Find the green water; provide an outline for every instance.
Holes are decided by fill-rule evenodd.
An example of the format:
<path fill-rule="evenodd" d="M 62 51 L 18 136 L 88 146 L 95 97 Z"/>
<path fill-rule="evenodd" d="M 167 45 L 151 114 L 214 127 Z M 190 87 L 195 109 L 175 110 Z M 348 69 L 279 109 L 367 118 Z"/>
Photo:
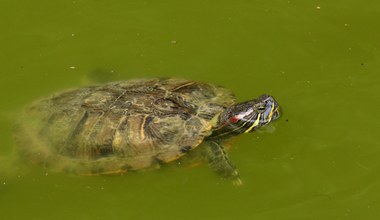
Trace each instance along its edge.
<path fill-rule="evenodd" d="M 181 1 L 143 1 L 99 0 L 49 1 L 33 0 L 9 1 L 1 0 L 0 5 L 0 64 L 0 129 L 1 133 L 0 146 L 0 211 L 1 219 L 226 219 L 378 219 L 380 215 L 380 142 L 379 133 L 380 67 L 380 2 L 347 0 L 295 1 L 290 0 L 218 1 L 203 0 Z M 241 102 L 267 92 L 275 97 L 284 111 L 283 117 L 275 123 L 275 131 L 243 135 L 235 140 L 229 155 L 239 169 L 244 185 L 236 187 L 214 175 L 205 165 L 189 169 L 163 169 L 153 172 L 143 172 L 111 177 L 82 177 L 47 172 L 40 168 L 9 164 L 14 142 L 11 131 L 12 123 L 24 105 L 38 98 L 66 88 L 82 86 L 89 83 L 88 74 L 94 72 L 106 79 L 108 74 L 117 79 L 163 76 L 187 78 L 220 84 L 233 90 Z"/>

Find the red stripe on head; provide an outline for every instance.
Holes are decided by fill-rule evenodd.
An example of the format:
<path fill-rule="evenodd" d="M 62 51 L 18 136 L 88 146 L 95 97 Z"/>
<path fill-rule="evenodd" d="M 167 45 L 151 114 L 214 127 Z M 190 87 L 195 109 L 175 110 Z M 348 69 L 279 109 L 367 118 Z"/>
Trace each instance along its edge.
<path fill-rule="evenodd" d="M 238 117 L 234 116 L 232 117 L 230 117 L 229 120 L 231 123 L 235 123 L 240 120 Z"/>

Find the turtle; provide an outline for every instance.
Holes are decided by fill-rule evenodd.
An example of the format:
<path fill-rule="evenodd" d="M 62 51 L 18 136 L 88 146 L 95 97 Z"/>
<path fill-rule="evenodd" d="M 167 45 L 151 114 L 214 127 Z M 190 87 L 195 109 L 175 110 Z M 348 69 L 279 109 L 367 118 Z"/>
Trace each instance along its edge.
<path fill-rule="evenodd" d="M 238 184 L 241 182 L 237 169 L 229 159 L 224 145 L 225 141 L 231 137 L 244 133 L 248 133 L 266 125 L 280 116 L 280 107 L 272 96 L 265 94 L 248 101 L 236 103 L 234 94 L 224 87 L 208 83 L 177 78 L 149 78 L 110 82 L 68 90 L 53 95 L 36 101 L 27 107 L 21 117 L 19 125 L 20 148 L 23 155 L 33 163 L 42 165 L 52 170 L 61 171 L 82 175 L 122 174 L 127 172 L 158 167 L 183 159 L 185 155 L 191 155 L 194 149 L 199 147 L 200 154 L 194 154 L 206 161 L 217 174 Z"/>

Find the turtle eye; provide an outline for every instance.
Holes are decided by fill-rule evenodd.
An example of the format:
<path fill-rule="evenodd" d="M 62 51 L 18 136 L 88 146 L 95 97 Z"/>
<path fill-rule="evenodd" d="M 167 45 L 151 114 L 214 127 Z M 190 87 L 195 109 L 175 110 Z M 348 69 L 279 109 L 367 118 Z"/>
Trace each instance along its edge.
<path fill-rule="evenodd" d="M 257 107 L 257 109 L 260 113 L 261 112 L 265 111 L 266 107 L 265 105 L 261 105 Z"/>

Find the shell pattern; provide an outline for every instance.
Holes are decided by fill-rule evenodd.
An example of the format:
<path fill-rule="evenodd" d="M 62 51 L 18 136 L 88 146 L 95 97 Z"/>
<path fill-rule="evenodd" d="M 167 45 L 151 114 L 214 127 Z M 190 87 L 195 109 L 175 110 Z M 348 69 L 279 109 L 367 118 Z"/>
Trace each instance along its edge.
<path fill-rule="evenodd" d="M 166 78 L 122 81 L 115 82 L 67 91 L 35 102 L 25 111 L 19 124 L 21 145 L 22 152 L 31 160 L 36 163 L 42 163 L 51 169 L 62 170 L 80 174 L 98 174 L 119 173 L 146 168 L 162 163 L 167 163 L 177 159 L 190 150 L 198 146 L 205 138 L 211 134 L 213 126 L 212 119 L 226 108 L 234 104 L 234 95 L 228 90 L 215 85 L 181 79 Z"/>

